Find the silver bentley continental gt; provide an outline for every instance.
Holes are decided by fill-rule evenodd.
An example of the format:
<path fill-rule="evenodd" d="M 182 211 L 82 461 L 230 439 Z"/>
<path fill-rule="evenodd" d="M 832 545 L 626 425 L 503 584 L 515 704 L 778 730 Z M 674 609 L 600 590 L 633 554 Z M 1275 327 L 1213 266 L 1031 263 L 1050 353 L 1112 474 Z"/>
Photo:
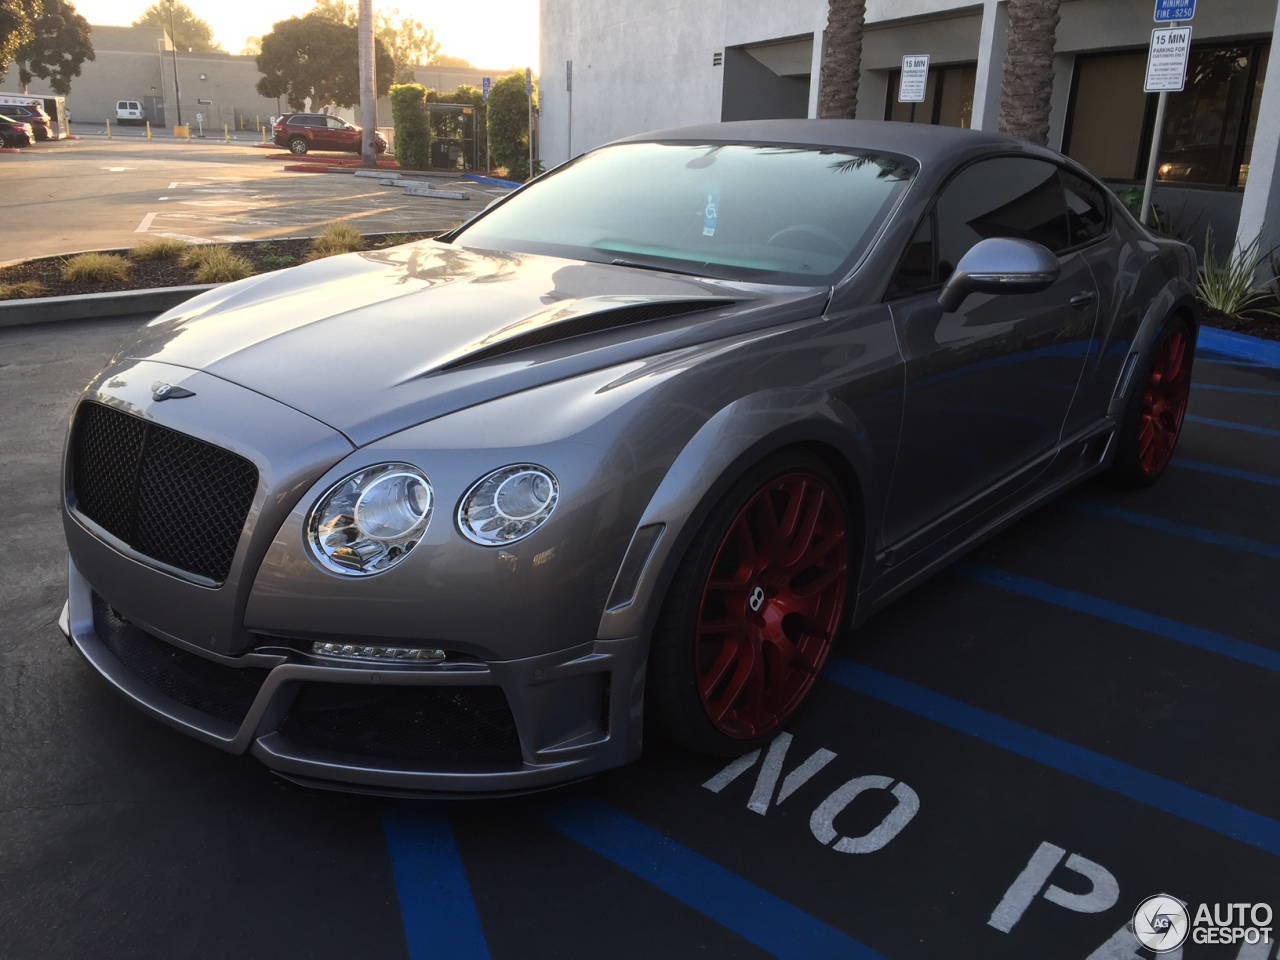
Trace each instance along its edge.
<path fill-rule="evenodd" d="M 218 287 L 149 322 L 85 390 L 71 415 L 64 470 L 70 594 L 60 625 L 90 665 L 142 710 L 208 744 L 253 755 L 293 782 L 364 792 L 430 794 L 524 792 L 580 778 L 636 759 L 646 730 L 714 755 L 742 754 L 775 735 L 809 696 L 836 639 L 929 575 L 1047 500 L 1098 472 L 1135 486 L 1154 482 L 1168 464 L 1182 424 L 1196 337 L 1193 251 L 1147 231 L 1086 171 L 1056 153 L 994 134 L 919 125 L 833 121 L 770 121 L 701 126 L 635 137 L 597 149 L 545 175 L 439 239 L 320 261 Z"/>

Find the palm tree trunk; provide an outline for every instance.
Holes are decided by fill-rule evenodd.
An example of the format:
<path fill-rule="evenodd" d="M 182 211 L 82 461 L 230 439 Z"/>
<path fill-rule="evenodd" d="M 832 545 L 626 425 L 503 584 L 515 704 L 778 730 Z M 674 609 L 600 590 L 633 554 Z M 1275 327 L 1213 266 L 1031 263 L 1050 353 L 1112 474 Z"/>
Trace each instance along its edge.
<path fill-rule="evenodd" d="M 362 167 L 376 167 L 375 129 L 376 125 L 376 65 L 372 0 L 359 0 L 358 38 L 359 50 L 358 62 L 360 77 L 360 113 L 362 130 Z"/>
<path fill-rule="evenodd" d="M 860 71 L 862 38 L 867 0 L 828 0 L 828 23 L 825 36 L 820 77 L 818 116 L 824 118 L 854 118 L 856 110 Z"/>
<path fill-rule="evenodd" d="M 1001 132 L 1042 145 L 1048 144 L 1050 107 L 1053 85 L 1053 59 L 1060 0 L 1009 0 L 1008 43 L 1001 90 L 999 128 Z"/>

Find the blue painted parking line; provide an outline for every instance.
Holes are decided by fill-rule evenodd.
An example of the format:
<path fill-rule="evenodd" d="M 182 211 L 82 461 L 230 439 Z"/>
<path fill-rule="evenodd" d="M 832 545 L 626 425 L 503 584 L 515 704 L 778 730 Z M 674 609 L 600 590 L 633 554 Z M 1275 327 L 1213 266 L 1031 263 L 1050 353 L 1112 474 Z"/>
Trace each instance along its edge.
<path fill-rule="evenodd" d="M 824 675 L 843 686 L 1031 760 L 1280 857 L 1280 822 L 1276 821 L 1204 793 L 929 690 L 873 668 L 839 657 L 830 659 Z"/>
<path fill-rule="evenodd" d="M 1267 436 L 1280 437 L 1280 429 L 1269 428 L 1232 421 L 1189 415 L 1184 418 L 1187 422 Z"/>
<path fill-rule="evenodd" d="M 647 882 L 781 960 L 818 960 L 824 958 L 847 960 L 883 960 L 882 955 L 659 832 L 594 798 L 583 797 L 546 805 L 538 814 L 558 831 Z"/>
<path fill-rule="evenodd" d="M 1280 653 L 1212 631 L 1196 627 L 1103 599 L 972 562 L 962 562 L 954 568 L 955 572 L 969 579 L 1026 597 L 1156 635 L 1273 671 L 1280 672 Z"/>
<path fill-rule="evenodd" d="M 1127 523 L 1212 545 L 1280 560 L 1280 546 L 1243 537 L 1236 536 L 1151 515 L 1123 509 L 1089 501 L 1073 500 L 1063 505 L 1068 509 L 1105 519 Z"/>
<path fill-rule="evenodd" d="M 1172 466 L 1268 485 L 1280 487 L 1280 476 L 1245 470 L 1180 458 L 1172 460 Z"/>
<path fill-rule="evenodd" d="M 1271 396 L 1280 397 L 1280 389 L 1242 387 L 1218 384 L 1197 383 L 1193 383 L 1193 390 L 1199 390 L 1235 393 L 1250 395 Z"/>
<path fill-rule="evenodd" d="M 437 812 L 414 816 L 386 810 L 383 815 L 384 832 L 391 857 L 409 955 L 414 960 L 488 960 L 489 953 L 464 869 L 447 818 Z"/>

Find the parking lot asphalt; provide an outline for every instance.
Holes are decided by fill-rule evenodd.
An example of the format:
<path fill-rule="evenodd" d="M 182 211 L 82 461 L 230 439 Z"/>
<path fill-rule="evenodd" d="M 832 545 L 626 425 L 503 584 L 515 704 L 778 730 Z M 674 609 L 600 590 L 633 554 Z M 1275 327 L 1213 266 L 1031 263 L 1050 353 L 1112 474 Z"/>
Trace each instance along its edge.
<path fill-rule="evenodd" d="M 297 161 L 279 148 L 263 149 L 244 142 L 153 140 L 135 136 L 42 142 L 20 153 L 0 155 L 0 190 L 5 198 L 6 222 L 0 234 L 0 262 L 89 250 L 128 247 L 153 237 L 173 237 L 196 242 L 230 242 L 278 237 L 315 236 L 330 220 L 350 220 L 364 233 L 439 232 L 462 222 L 508 190 L 483 184 L 460 182 L 457 176 L 434 175 L 428 179 L 440 191 L 468 193 L 467 199 L 407 196 L 401 188 L 347 173 L 298 173 L 285 170 Z M 350 155 L 331 153 L 320 155 L 331 160 L 350 159 Z"/>
<path fill-rule="evenodd" d="M 1280 369 L 1199 359 L 1187 424 L 1174 464 L 1154 489 L 1124 492 L 1092 482 L 1018 524 L 842 640 L 808 707 L 766 751 L 729 764 L 651 743 L 639 763 L 566 789 L 505 801 L 400 803 L 304 793 L 282 787 L 254 761 L 209 749 L 137 713 L 81 662 L 54 626 L 65 591 L 65 556 L 58 516 L 58 453 L 76 392 L 143 318 L 0 330 L 0 472 L 9 497 L 0 602 L 0 948 L 5 957 L 714 957 L 1058 958 L 1096 960 L 1149 957 L 1125 927 L 1142 899 L 1164 892 L 1191 904 L 1267 903 L 1280 910 L 1280 627 Z M 1187 944 L 1176 958 L 1275 959 L 1274 923 L 1269 943 Z"/>

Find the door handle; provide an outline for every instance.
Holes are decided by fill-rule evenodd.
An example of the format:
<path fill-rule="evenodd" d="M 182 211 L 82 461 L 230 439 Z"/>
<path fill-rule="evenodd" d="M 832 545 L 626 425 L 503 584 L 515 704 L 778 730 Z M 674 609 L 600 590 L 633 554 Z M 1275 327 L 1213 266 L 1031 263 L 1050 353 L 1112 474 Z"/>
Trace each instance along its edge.
<path fill-rule="evenodd" d="M 1097 294 L 1091 291 L 1086 291 L 1077 294 L 1070 299 L 1070 306 L 1074 309 L 1082 309 L 1094 303 L 1097 299 Z"/>

